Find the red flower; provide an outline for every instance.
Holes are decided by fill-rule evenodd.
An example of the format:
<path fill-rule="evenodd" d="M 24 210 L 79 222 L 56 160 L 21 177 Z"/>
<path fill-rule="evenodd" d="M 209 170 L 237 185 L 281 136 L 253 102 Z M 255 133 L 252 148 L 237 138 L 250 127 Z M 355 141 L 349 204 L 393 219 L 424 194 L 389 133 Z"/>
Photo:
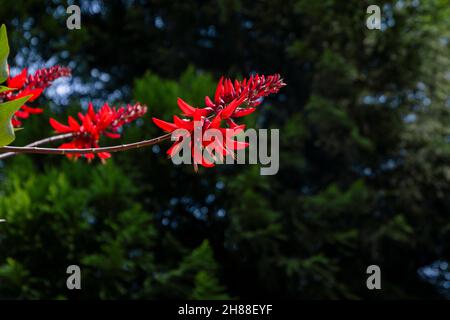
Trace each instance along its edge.
<path fill-rule="evenodd" d="M 177 140 L 167 152 L 168 156 L 172 157 L 180 151 L 184 143 L 188 143 L 189 148 L 193 159 L 193 166 L 197 172 L 197 165 L 201 165 L 205 167 L 213 167 L 215 162 L 223 161 L 224 157 L 228 155 L 233 156 L 235 150 L 239 150 L 247 147 L 248 143 L 239 142 L 231 139 L 244 130 L 245 125 L 237 126 L 230 128 L 220 128 L 222 117 L 218 114 L 211 120 L 203 115 L 205 109 L 197 109 L 191 114 L 192 120 L 186 119 L 182 119 L 176 116 L 173 116 L 174 123 L 165 122 L 156 118 L 152 118 L 155 124 L 167 132 L 173 132 L 178 129 L 183 129 L 177 137 Z M 217 129 L 223 139 L 218 139 L 212 136 L 208 139 L 204 139 L 204 134 L 210 129 Z M 205 149 L 206 157 L 202 156 Z"/>
<path fill-rule="evenodd" d="M 43 90 L 51 85 L 53 81 L 58 78 L 71 75 L 71 69 L 59 66 L 55 66 L 50 68 L 45 68 L 37 70 L 33 75 L 27 75 L 27 68 L 23 69 L 21 73 L 14 77 L 10 77 L 7 81 L 7 86 L 14 90 L 11 90 L 0 93 L 0 102 L 13 100 L 30 95 L 33 95 L 27 102 L 31 102 L 35 100 L 42 94 Z M 32 108 L 25 105 L 18 110 L 12 119 L 12 123 L 14 127 L 18 127 L 22 125 L 21 119 L 26 119 L 32 114 L 38 114 L 43 112 L 43 109 L 39 108 Z"/>
<path fill-rule="evenodd" d="M 244 79 L 241 81 L 235 80 L 234 82 L 227 78 L 222 77 L 219 81 L 213 100 L 209 97 L 205 97 L 205 105 L 217 111 L 222 109 L 234 100 L 242 96 L 246 96 L 244 102 L 249 108 L 235 110 L 232 117 L 243 117 L 255 111 L 255 107 L 262 103 L 262 98 L 278 92 L 282 87 L 286 85 L 280 75 L 276 74 L 267 76 L 255 74 L 248 79 Z"/>
<path fill-rule="evenodd" d="M 213 101 L 209 97 L 205 97 L 206 108 L 194 108 L 178 97 L 178 105 L 183 113 L 188 119 L 182 119 L 174 115 L 173 124 L 153 117 L 153 122 L 159 127 L 167 132 L 172 132 L 178 129 L 184 129 L 186 133 L 182 135 L 178 136 L 178 140 L 174 144 L 166 153 L 172 158 L 182 147 L 184 142 L 188 143 L 192 153 L 194 167 L 197 171 L 197 164 L 207 167 L 212 167 L 217 160 L 223 160 L 223 156 L 234 156 L 234 151 L 246 148 L 249 144 L 236 141 L 232 138 L 244 130 L 245 125 L 238 125 L 234 122 L 233 118 L 243 117 L 255 111 L 255 107 L 261 103 L 261 99 L 269 94 L 276 93 L 285 85 L 279 74 L 268 76 L 267 77 L 257 75 L 244 80 L 240 82 L 236 80 L 234 83 L 229 79 L 220 78 Z M 216 129 L 222 133 L 223 141 L 218 140 L 208 141 L 201 140 L 201 144 L 197 141 L 192 141 L 192 134 L 196 138 L 195 130 L 198 128 L 200 132 L 196 135 L 203 137 L 203 134 L 209 129 Z M 228 127 L 222 127 L 223 119 Z M 206 159 L 202 154 L 205 149 Z M 242 107 L 243 103 L 250 107 Z M 214 151 L 220 150 L 219 155 Z"/>
<path fill-rule="evenodd" d="M 63 144 L 58 148 L 63 149 L 81 149 L 98 148 L 101 136 L 105 136 L 114 139 L 120 138 L 119 130 L 122 126 L 131 122 L 144 115 L 147 111 L 147 107 L 141 104 L 129 105 L 125 107 L 115 108 L 105 104 L 95 113 L 92 103 L 90 103 L 86 114 L 79 113 L 78 116 L 80 123 L 71 116 L 68 117 L 68 125 L 62 124 L 50 117 L 50 125 L 59 133 L 72 133 L 73 137 L 72 141 Z M 91 152 L 84 154 L 68 154 L 67 158 L 78 158 L 83 156 L 91 161 L 95 156 Z M 108 153 L 97 153 L 98 157 L 103 160 L 107 159 L 112 156 Z"/>

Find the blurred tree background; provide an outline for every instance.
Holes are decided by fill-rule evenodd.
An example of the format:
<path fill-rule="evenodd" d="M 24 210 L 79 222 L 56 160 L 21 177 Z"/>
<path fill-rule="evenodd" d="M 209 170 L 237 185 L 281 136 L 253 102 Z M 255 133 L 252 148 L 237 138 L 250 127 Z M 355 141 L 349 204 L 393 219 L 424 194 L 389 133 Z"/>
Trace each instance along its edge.
<path fill-rule="evenodd" d="M 87 106 L 87 101 L 140 102 L 148 104 L 150 115 L 166 119 L 175 112 L 177 96 L 199 105 L 205 95 L 211 95 L 220 74 L 239 78 L 253 73 L 281 73 L 288 85 L 276 98 L 268 99 L 249 123 L 258 128 L 280 128 L 280 170 L 276 176 L 260 176 L 257 165 L 220 166 L 195 173 L 190 166 L 174 166 L 164 155 L 169 144 L 115 155 L 107 164 L 68 161 L 60 156 L 21 155 L 3 162 L 0 168 L 0 217 L 8 220 L 0 225 L 0 298 L 56 299 L 71 298 L 135 298 L 228 299 L 265 297 L 315 299 L 334 298 L 373 299 L 450 297 L 450 143 L 449 61 L 450 4 L 448 0 L 347 1 L 333 0 L 223 0 L 209 1 L 115 0 L 71 1 L 1 0 L 0 21 L 8 26 L 12 54 L 10 60 L 13 73 L 26 66 L 37 67 L 59 63 L 73 67 L 74 78 L 59 82 L 38 102 L 47 106 L 45 115 L 28 119 L 15 144 L 23 144 L 52 134 L 45 124 L 50 115 L 62 119 Z M 161 134 L 148 117 L 126 130 L 123 141 L 131 142 Z M 82 30 L 69 31 L 66 27 L 66 7 L 74 3 L 82 7 Z M 82 291 L 66 290 L 66 268 L 75 263 L 82 269 Z M 382 290 L 369 291 L 366 287 L 366 266 L 378 264 L 382 271 Z M 382 30 L 366 29 L 367 7 L 377 3 L 382 9 Z"/>

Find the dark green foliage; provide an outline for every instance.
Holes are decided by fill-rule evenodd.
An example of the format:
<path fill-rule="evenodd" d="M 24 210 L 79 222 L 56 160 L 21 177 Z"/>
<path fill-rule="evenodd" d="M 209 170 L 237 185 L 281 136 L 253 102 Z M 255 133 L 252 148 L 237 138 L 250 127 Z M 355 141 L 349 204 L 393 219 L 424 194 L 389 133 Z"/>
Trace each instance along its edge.
<path fill-rule="evenodd" d="M 177 268 L 166 273 L 158 275 L 156 279 L 158 289 L 159 287 L 158 297 L 163 298 L 194 299 L 228 299 L 227 295 L 223 293 L 224 289 L 217 280 L 216 275 L 218 268 L 217 264 L 214 259 L 212 250 L 208 241 L 204 241 L 199 247 L 195 249 L 183 259 Z"/>
<path fill-rule="evenodd" d="M 82 298 L 154 298 L 158 297 L 197 298 L 226 298 L 216 277 L 218 268 L 207 240 L 177 265 L 166 264 L 162 261 L 155 261 L 155 249 L 158 245 L 158 234 L 152 214 L 143 210 L 139 204 L 131 202 L 138 190 L 121 170 L 113 164 L 88 168 L 85 163 L 65 163 L 59 168 L 48 168 L 41 174 L 30 174 L 34 169 L 30 161 L 22 157 L 12 168 L 2 187 L 4 194 L 0 200 L 0 211 L 8 223 L 1 225 L 2 256 L 6 259 L 0 268 L 0 296 L 5 297 L 36 298 L 60 298 L 70 296 L 65 286 L 65 268 L 71 264 L 82 266 L 83 294 L 76 295 Z"/>

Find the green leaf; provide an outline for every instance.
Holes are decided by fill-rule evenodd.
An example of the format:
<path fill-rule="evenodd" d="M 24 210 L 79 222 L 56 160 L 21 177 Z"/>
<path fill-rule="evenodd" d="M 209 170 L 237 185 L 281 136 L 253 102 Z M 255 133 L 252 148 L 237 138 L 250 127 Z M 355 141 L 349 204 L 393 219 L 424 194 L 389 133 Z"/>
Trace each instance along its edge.
<path fill-rule="evenodd" d="M 7 91 L 16 90 L 15 88 L 9 88 L 5 86 L 1 86 L 0 84 L 0 93 Z"/>
<path fill-rule="evenodd" d="M 9 144 L 15 140 L 15 130 L 12 125 L 11 119 L 14 114 L 31 96 L 24 97 L 19 99 L 6 102 L 0 104 L 0 147 L 2 147 Z"/>
<path fill-rule="evenodd" d="M 8 77 L 8 69 L 7 60 L 9 53 L 9 48 L 7 34 L 5 25 L 0 26 L 0 83 L 5 82 Z"/>

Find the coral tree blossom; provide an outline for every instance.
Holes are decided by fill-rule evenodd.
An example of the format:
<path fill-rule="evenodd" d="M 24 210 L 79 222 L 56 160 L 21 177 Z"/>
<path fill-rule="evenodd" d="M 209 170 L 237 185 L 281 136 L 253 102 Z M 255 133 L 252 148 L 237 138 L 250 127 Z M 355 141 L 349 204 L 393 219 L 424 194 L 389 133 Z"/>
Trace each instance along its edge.
<path fill-rule="evenodd" d="M 244 130 L 246 125 L 237 125 L 234 119 L 246 116 L 254 112 L 257 106 L 261 104 L 262 98 L 278 92 L 285 84 L 278 73 L 270 76 L 258 75 L 252 76 L 248 79 L 238 80 L 233 81 L 222 77 L 219 82 L 213 99 L 205 96 L 205 108 L 194 108 L 178 97 L 178 106 L 183 113 L 184 118 L 173 115 L 173 124 L 153 117 L 153 122 L 166 132 L 173 132 L 178 129 L 182 129 L 187 133 L 177 136 L 174 144 L 166 153 L 172 158 L 183 147 L 182 143 L 188 143 L 192 151 L 194 167 L 197 171 L 197 165 L 211 167 L 219 160 L 223 160 L 224 155 L 234 156 L 234 151 L 248 147 L 248 143 L 236 141 L 232 138 Z M 192 136 L 196 138 L 195 130 L 201 130 L 200 137 L 209 129 L 216 129 L 224 139 L 207 139 L 200 141 L 193 141 Z M 206 150 L 205 155 L 202 150 Z M 217 149 L 221 152 L 216 153 Z"/>
<path fill-rule="evenodd" d="M 71 76 L 71 71 L 69 68 L 58 66 L 54 66 L 49 68 L 44 68 L 37 70 L 33 75 L 28 75 L 27 68 L 23 69 L 21 73 L 13 77 L 9 77 L 7 80 L 7 87 L 13 89 L 6 91 L 0 93 L 0 102 L 15 100 L 27 96 L 32 96 L 27 102 L 31 102 L 37 99 L 47 87 L 51 85 L 53 81 L 61 77 Z M 12 123 L 14 127 L 18 127 L 22 125 L 22 120 L 27 118 L 32 114 L 38 114 L 43 112 L 43 109 L 39 108 L 32 108 L 24 104 L 15 114 L 12 119 Z"/>
<path fill-rule="evenodd" d="M 128 105 L 125 107 L 111 107 L 106 103 L 95 113 L 92 103 L 90 103 L 86 114 L 78 113 L 79 122 L 71 116 L 68 117 L 68 124 L 64 125 L 50 117 L 50 123 L 56 132 L 65 134 L 72 133 L 72 140 L 61 145 L 59 149 L 80 149 L 99 148 L 99 139 L 103 136 L 114 139 L 120 138 L 120 130 L 124 125 L 134 121 L 144 115 L 147 111 L 147 107 L 138 103 L 134 105 Z M 67 154 L 67 158 L 78 158 L 83 156 L 90 161 L 96 156 L 91 153 L 83 154 Z M 103 152 L 96 155 L 103 160 L 111 157 L 110 153 Z"/>

